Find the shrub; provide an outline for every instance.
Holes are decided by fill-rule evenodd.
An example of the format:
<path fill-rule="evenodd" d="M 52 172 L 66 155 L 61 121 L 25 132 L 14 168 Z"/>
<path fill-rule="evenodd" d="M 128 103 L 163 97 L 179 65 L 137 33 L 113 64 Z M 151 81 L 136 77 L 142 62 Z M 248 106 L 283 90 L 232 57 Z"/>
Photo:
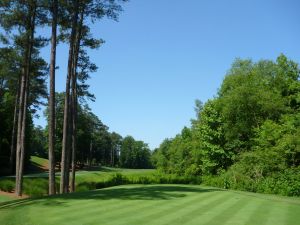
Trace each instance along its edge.
<path fill-rule="evenodd" d="M 300 168 L 293 168 L 291 169 L 287 169 L 281 173 L 276 173 L 271 176 L 264 179 L 260 184 L 258 188 L 258 192 L 277 194 L 289 196 L 300 196 Z"/>
<path fill-rule="evenodd" d="M 34 197 L 43 196 L 48 194 L 48 180 L 44 178 L 26 178 L 24 181 L 23 187 L 24 189 L 24 193 L 32 197 Z"/>
<path fill-rule="evenodd" d="M 15 182 L 14 181 L 5 179 L 6 180 L 1 180 L 0 183 L 0 190 L 7 192 L 11 192 L 13 191 L 15 186 Z"/>

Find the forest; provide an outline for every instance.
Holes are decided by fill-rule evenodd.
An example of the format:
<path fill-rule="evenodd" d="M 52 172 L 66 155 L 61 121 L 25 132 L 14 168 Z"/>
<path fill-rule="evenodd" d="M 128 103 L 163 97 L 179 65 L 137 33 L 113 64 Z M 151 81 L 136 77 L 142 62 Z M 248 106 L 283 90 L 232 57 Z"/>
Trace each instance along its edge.
<path fill-rule="evenodd" d="M 172 173 L 183 175 L 202 176 L 205 183 L 215 186 L 251 191 L 288 195 L 300 195 L 300 83 L 300 72 L 298 64 L 282 54 L 275 61 L 265 60 L 254 62 L 250 60 L 236 59 L 227 73 L 215 98 L 209 100 L 204 104 L 197 99 L 195 105 L 196 119 L 192 119 L 190 128 L 185 127 L 176 137 L 164 140 L 160 147 L 153 152 L 153 164 L 160 170 L 166 173 Z"/>
<path fill-rule="evenodd" d="M 104 17 L 117 21 L 119 14 L 122 10 L 121 4 L 127 1 L 93 1 L 89 0 L 63 1 L 37 1 L 33 0 L 25 1 L 1 1 L 0 8 L 1 19 L 0 78 L 0 175 L 16 174 L 16 193 L 22 196 L 22 182 L 24 171 L 28 168 L 31 154 L 49 159 L 49 194 L 55 194 L 55 168 L 59 167 L 62 173 L 60 191 L 61 193 L 68 192 L 69 181 L 73 192 L 75 188 L 75 172 L 78 167 L 97 165 L 121 166 L 129 168 L 150 168 L 150 148 L 142 141 L 138 141 L 130 136 L 124 138 L 116 132 L 108 132 L 109 128 L 89 109 L 88 102 L 95 102 L 95 96 L 89 92 L 89 86 L 86 82 L 97 69 L 97 65 L 91 62 L 86 50 L 99 48 L 105 40 L 95 38 L 90 31 L 89 22 L 95 23 Z M 69 43 L 69 51 L 65 93 L 55 93 L 56 54 L 56 46 L 60 43 Z M 38 116 L 35 112 L 46 106 L 45 114 L 49 124 L 44 128 L 33 125 L 33 117 Z M 50 62 L 46 62 L 40 55 L 40 49 L 49 44 L 51 45 L 51 53 Z M 36 35 L 36 29 L 51 26 L 51 37 Z M 46 86 L 49 74 L 49 88 Z"/>
<path fill-rule="evenodd" d="M 272 225 L 281 224 L 293 225 L 299 222 L 300 198 L 300 69 L 297 61 L 282 53 L 273 59 L 253 60 L 249 58 L 236 58 L 229 67 L 214 97 L 202 102 L 203 96 L 199 95 L 194 107 L 195 117 L 174 137 L 164 139 L 157 148 L 151 149 L 149 144 L 132 134 L 122 135 L 110 129 L 111 124 L 105 124 L 102 115 L 97 115 L 92 106 L 97 103 L 96 97 L 110 98 L 110 96 L 95 96 L 89 82 L 97 72 L 101 62 L 93 62 L 90 52 L 97 51 L 106 41 L 94 33 L 92 27 L 104 20 L 118 22 L 128 0 L 0 0 L 0 7 L 0 223 L 13 225 L 22 224 L 70 224 L 70 218 L 74 220 L 74 224 L 181 224 L 235 224 L 239 225 L 266 224 Z M 66 74 L 57 64 L 57 48 L 62 45 L 67 46 L 67 57 Z M 64 77 L 64 91 L 57 91 L 57 75 Z M 34 121 L 41 119 L 41 111 L 46 121 L 46 126 L 37 125 Z M 45 56 L 44 49 L 49 47 L 49 59 Z M 157 104 L 154 108 L 159 111 L 161 106 Z M 143 129 L 148 129 L 145 122 Z M 168 101 L 178 101 L 174 98 Z"/>

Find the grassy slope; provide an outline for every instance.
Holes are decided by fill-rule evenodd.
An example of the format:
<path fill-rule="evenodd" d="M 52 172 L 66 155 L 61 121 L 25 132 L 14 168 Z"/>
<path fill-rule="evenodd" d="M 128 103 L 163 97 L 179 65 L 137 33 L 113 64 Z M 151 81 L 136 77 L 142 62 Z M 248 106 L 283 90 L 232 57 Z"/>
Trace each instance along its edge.
<path fill-rule="evenodd" d="M 48 170 L 48 163 L 49 165 L 48 159 L 43 158 L 36 156 L 31 156 L 30 159 L 30 163 L 31 165 L 29 167 L 27 172 L 32 173 L 42 173 Z"/>
<path fill-rule="evenodd" d="M 56 224 L 89 225 L 100 224 L 119 225 L 126 224 L 130 225 L 151 224 L 155 225 L 172 224 L 193 224 L 198 225 L 205 224 L 217 225 L 221 224 L 238 225 L 268 224 L 273 225 L 292 225 L 299 224 L 300 218 L 300 198 L 290 198 L 243 192 L 224 191 L 212 188 L 190 185 L 126 185 L 116 187 L 47 198 L 22 200 L 22 202 L 18 201 L 13 204 L 0 207 L 0 220 L 2 225 L 28 224 Z"/>
<path fill-rule="evenodd" d="M 4 202 L 9 201 L 15 199 L 13 197 L 5 195 L 2 195 L 0 192 L 0 202 Z"/>
<path fill-rule="evenodd" d="M 33 163 L 39 166 L 44 167 L 42 166 L 47 166 L 48 164 L 48 159 L 43 158 L 36 156 L 31 156 L 30 160 L 31 162 L 32 163 Z"/>
<path fill-rule="evenodd" d="M 114 168 L 106 167 L 102 167 L 97 170 L 93 171 L 86 171 L 84 170 L 76 172 L 76 182 L 80 183 L 83 182 L 90 182 L 95 181 L 105 180 L 110 176 L 113 174 L 118 173 L 120 173 L 124 175 L 137 175 L 135 176 L 149 175 L 155 171 L 154 169 L 134 169 Z"/>
<path fill-rule="evenodd" d="M 94 182 L 96 183 L 108 181 L 111 177 L 117 173 L 119 173 L 126 176 L 127 175 L 133 178 L 141 176 L 146 176 L 151 174 L 156 171 L 152 169 L 132 169 L 116 168 L 102 167 L 98 167 L 91 170 L 92 171 L 82 170 L 76 172 L 76 191 L 86 191 L 92 188 L 88 188 L 88 184 Z M 42 172 L 38 173 L 33 173 L 24 175 L 24 181 L 23 185 L 24 189 L 24 193 L 30 196 L 39 196 L 47 194 L 48 186 L 48 172 Z M 0 190 L 7 191 L 4 189 L 2 189 L 5 183 L 10 182 L 14 188 L 14 183 L 15 179 L 14 176 L 7 176 L 5 177 L 0 177 Z M 31 159 L 36 165 L 41 165 L 46 162 L 46 164 L 48 160 L 33 156 Z M 57 171 L 56 176 L 57 185 L 59 186 L 60 173 Z M 1 198 L 1 192 L 0 195 Z"/>

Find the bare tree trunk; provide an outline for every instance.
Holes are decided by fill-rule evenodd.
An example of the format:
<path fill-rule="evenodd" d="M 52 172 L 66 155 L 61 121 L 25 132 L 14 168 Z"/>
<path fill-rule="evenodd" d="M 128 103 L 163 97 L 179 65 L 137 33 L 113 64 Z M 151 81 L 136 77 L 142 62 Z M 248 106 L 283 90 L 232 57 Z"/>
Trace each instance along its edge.
<path fill-rule="evenodd" d="M 31 57 L 34 39 L 35 22 L 36 10 L 36 5 L 33 1 L 33 5 L 29 7 L 29 18 L 30 16 L 28 27 L 27 42 L 25 48 L 26 48 L 25 53 L 25 61 L 24 59 L 25 64 L 23 70 L 21 81 L 20 99 L 19 104 L 18 127 L 17 139 L 16 162 L 16 194 L 21 197 L 22 193 L 23 173 L 24 168 L 25 146 L 26 122 L 27 106 L 29 91 L 30 73 Z"/>
<path fill-rule="evenodd" d="M 22 195 L 23 175 L 24 168 L 25 148 L 26 127 L 27 115 L 28 96 L 29 94 L 29 85 L 30 77 L 29 79 L 30 73 L 29 75 L 30 69 L 31 53 L 29 58 L 28 63 L 26 75 L 25 92 L 24 96 L 23 115 L 22 121 L 21 138 L 21 149 L 20 154 L 19 171 L 19 181 L 17 189 L 15 189 L 19 191 L 16 191 L 17 195 L 20 196 Z"/>
<path fill-rule="evenodd" d="M 21 76 L 20 74 L 18 81 L 18 87 L 15 101 L 14 114 L 13 125 L 11 142 L 10 151 L 11 149 L 10 156 L 10 170 L 13 175 L 14 172 L 14 165 L 16 153 L 16 140 L 18 121 L 18 115 L 19 111 L 18 108 L 20 95 L 21 83 Z"/>
<path fill-rule="evenodd" d="M 70 170 L 70 166 L 71 154 L 72 136 L 71 137 L 72 131 L 72 116 L 73 118 L 72 111 L 72 104 L 71 99 L 72 97 L 70 96 L 69 104 L 69 108 L 68 115 L 69 113 L 68 122 L 68 133 L 67 142 L 68 144 L 66 150 L 66 168 L 67 168 L 65 172 L 65 188 L 64 186 L 65 193 L 67 193 L 69 192 L 69 188 Z"/>
<path fill-rule="evenodd" d="M 19 114 L 18 112 L 17 133 L 17 138 L 16 157 L 16 194 L 20 196 L 21 194 L 21 193 L 20 186 L 21 188 L 20 181 L 20 176 L 19 172 L 21 153 L 21 141 L 22 121 L 24 110 L 23 112 L 24 99 L 25 89 L 24 91 L 26 79 L 25 78 L 25 68 L 23 68 L 22 71 L 21 81 L 20 90 L 20 98 L 18 108 Z M 27 58 L 27 54 L 26 52 L 26 56 Z"/>
<path fill-rule="evenodd" d="M 55 75 L 56 57 L 56 53 L 57 25 L 57 15 L 58 5 L 57 0 L 53 0 L 52 3 L 52 25 L 51 48 L 50 71 L 50 83 L 49 110 L 49 149 L 48 153 L 49 163 L 49 195 L 52 195 L 56 193 L 55 178 Z"/>
<path fill-rule="evenodd" d="M 69 171 L 67 159 L 68 155 L 68 150 L 67 148 L 69 132 L 68 126 L 69 118 L 69 113 L 70 91 L 70 81 L 72 74 L 73 55 L 74 51 L 74 44 L 76 31 L 76 27 L 78 18 L 78 0 L 75 0 L 74 3 L 75 9 L 72 20 L 72 29 L 70 38 L 69 49 L 68 68 L 68 72 L 66 82 L 66 87 L 64 111 L 63 135 L 62 146 L 61 168 L 60 192 L 60 193 L 64 193 L 66 192 L 66 188 L 68 185 L 66 178 L 69 176 L 65 173 Z"/>
<path fill-rule="evenodd" d="M 74 90 L 72 90 L 73 94 L 72 95 L 72 103 L 73 101 L 72 108 L 72 162 L 71 164 L 72 168 L 71 185 L 71 192 L 74 192 L 75 190 L 75 181 L 76 163 L 76 154 L 77 128 L 76 119 L 77 121 L 77 107 L 76 84 L 73 84 L 73 85 L 72 85 Z M 75 81 L 73 81 L 73 83 L 77 82 Z"/>
<path fill-rule="evenodd" d="M 76 163 L 76 159 L 77 139 L 77 69 L 78 61 L 80 46 L 82 31 L 83 20 L 84 12 L 84 8 L 81 9 L 81 10 L 78 27 L 76 35 L 75 48 L 74 57 L 73 68 L 72 73 L 73 71 L 72 78 L 72 111 L 72 164 L 71 162 L 72 167 L 71 186 L 71 192 L 75 192 L 75 183 Z"/>

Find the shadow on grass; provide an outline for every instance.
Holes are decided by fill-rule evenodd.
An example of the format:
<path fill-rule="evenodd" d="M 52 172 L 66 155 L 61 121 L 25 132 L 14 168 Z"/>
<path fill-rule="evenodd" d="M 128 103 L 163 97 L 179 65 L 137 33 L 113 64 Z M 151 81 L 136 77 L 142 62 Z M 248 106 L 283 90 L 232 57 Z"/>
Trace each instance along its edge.
<path fill-rule="evenodd" d="M 31 204 L 35 202 L 34 200 L 37 200 L 34 198 L 24 198 L 26 199 L 21 199 L 13 200 L 5 202 L 1 202 L 0 205 L 0 211 L 1 209 L 10 208 L 14 208 L 19 206 L 23 206 Z"/>
<path fill-rule="evenodd" d="M 65 206 L 67 207 L 66 203 L 70 200 L 108 200 L 112 199 L 127 200 L 168 200 L 185 197 L 189 193 L 203 193 L 223 191 L 220 189 L 210 188 L 192 187 L 194 186 L 174 185 L 146 185 L 144 186 L 121 186 L 105 189 L 94 190 L 90 191 L 73 193 L 69 194 L 56 195 L 42 198 L 32 198 L 20 200 L 12 201 L 8 202 L 4 204 L 0 204 L 0 208 L 13 208 L 20 207 L 37 203 L 45 206 L 49 206 L 53 207 L 58 206 Z"/>
<path fill-rule="evenodd" d="M 26 172 L 29 173 L 42 173 L 48 170 L 46 170 L 46 169 L 39 164 L 35 162 L 31 162 Z"/>
<path fill-rule="evenodd" d="M 175 198 L 185 197 L 187 193 L 191 192 L 196 193 L 203 193 L 215 191 L 221 191 L 217 189 L 204 188 L 174 185 L 175 186 L 161 185 L 148 185 L 150 186 L 144 185 L 146 186 L 132 186 L 128 187 L 124 186 L 120 186 L 112 188 L 89 191 L 57 196 L 57 198 L 68 199 L 82 199 L 107 200 L 111 199 L 130 200 L 167 200 Z"/>

